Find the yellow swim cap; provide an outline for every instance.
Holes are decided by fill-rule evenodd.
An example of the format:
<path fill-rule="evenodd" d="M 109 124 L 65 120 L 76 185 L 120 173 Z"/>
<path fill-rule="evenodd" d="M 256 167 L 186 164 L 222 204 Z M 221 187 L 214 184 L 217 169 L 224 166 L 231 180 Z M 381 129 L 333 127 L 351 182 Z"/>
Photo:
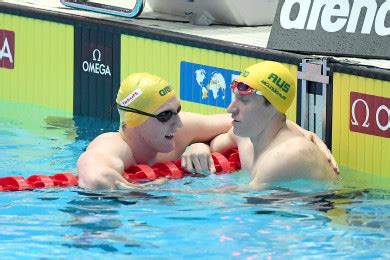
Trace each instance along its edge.
<path fill-rule="evenodd" d="M 152 114 L 162 105 L 175 96 L 173 89 L 168 82 L 160 77 L 147 73 L 135 73 L 128 76 L 122 83 L 117 94 L 116 103 L 129 108 L 134 108 Z M 130 112 L 120 111 L 120 121 L 121 125 L 125 124 L 129 128 L 138 126 L 144 123 L 148 118 L 148 116 L 138 114 Z"/>
<path fill-rule="evenodd" d="M 266 99 L 280 112 L 284 114 L 291 105 L 296 93 L 296 80 L 290 71 L 283 65 L 281 63 L 269 61 L 265 61 L 250 66 L 244 70 L 236 80 L 238 82 L 242 82 L 261 92 Z"/>

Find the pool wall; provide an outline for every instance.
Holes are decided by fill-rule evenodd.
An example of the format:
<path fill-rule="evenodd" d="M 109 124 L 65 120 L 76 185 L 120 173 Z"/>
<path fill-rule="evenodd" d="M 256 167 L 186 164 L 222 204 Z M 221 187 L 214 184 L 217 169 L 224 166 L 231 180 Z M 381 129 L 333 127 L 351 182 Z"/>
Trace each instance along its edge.
<path fill-rule="evenodd" d="M 231 95 L 230 89 L 231 75 L 238 75 L 240 71 L 250 65 L 265 59 L 261 55 L 247 56 L 211 49 L 207 49 L 207 44 L 203 47 L 194 47 L 176 43 L 172 43 L 124 34 L 121 38 L 121 51 L 122 55 L 121 64 L 121 80 L 131 73 L 139 71 L 147 71 L 165 78 L 176 88 L 176 92 L 180 95 L 183 104 L 183 108 L 187 111 L 209 114 L 214 113 L 226 113 L 226 108 L 230 102 L 231 98 L 226 96 L 224 101 L 220 96 L 217 102 L 211 94 L 202 100 L 201 91 L 194 72 L 198 70 L 204 70 L 206 74 L 205 79 L 205 88 L 213 80 L 211 74 L 215 75 L 219 74 L 224 76 L 224 82 L 217 82 L 213 85 L 219 84 L 226 86 L 226 94 Z M 288 117 L 295 122 L 296 119 L 296 103 L 287 112 Z M 292 73 L 297 74 L 298 65 L 285 63 L 289 68 Z M 218 81 L 218 77 L 214 77 L 214 81 Z"/>
<path fill-rule="evenodd" d="M 0 66 L 1 98 L 9 100 L 38 104 L 71 112 L 75 115 L 83 115 L 114 120 L 118 118 L 116 111 L 111 109 L 120 83 L 129 73 L 145 71 L 159 75 L 170 81 L 182 100 L 184 110 L 207 114 L 224 112 L 232 99 L 229 84 L 240 71 L 249 65 L 262 60 L 270 60 L 282 62 L 296 75 L 302 68 L 302 60 L 310 56 L 240 45 L 156 29 L 52 12 L 0 3 L 0 36 L 0 42 L 4 37 L 5 31 L 14 33 L 14 65 L 12 69 Z M 389 112 L 390 106 L 390 72 L 386 70 L 339 63 L 329 59 L 327 75 L 329 79 L 325 93 L 314 95 L 325 95 L 327 100 L 326 131 L 326 142 L 341 165 L 372 175 L 390 176 L 390 164 L 388 157 L 390 146 Z M 300 124 L 303 120 L 300 112 L 306 105 L 301 102 L 303 80 L 298 80 L 298 91 L 296 101 L 287 113 L 288 118 Z"/>
<path fill-rule="evenodd" d="M 68 112 L 73 111 L 73 67 L 74 31 L 73 26 L 54 22 L 0 13 L 0 30 L 6 30 L 14 33 L 14 65 L 13 69 L 7 69 L 0 66 L 1 92 L 0 97 L 5 99 L 27 103 L 41 104 L 51 108 L 57 108 Z M 0 45 L 3 45 L 2 37 L 0 32 Z"/>
<path fill-rule="evenodd" d="M 333 72 L 333 102 L 332 125 L 332 152 L 339 163 L 372 176 L 372 174 L 390 177 L 390 121 L 390 76 L 383 74 L 371 75 L 366 73 L 372 73 L 371 69 L 359 70 L 347 73 Z M 336 68 L 342 71 L 347 68 Z"/>

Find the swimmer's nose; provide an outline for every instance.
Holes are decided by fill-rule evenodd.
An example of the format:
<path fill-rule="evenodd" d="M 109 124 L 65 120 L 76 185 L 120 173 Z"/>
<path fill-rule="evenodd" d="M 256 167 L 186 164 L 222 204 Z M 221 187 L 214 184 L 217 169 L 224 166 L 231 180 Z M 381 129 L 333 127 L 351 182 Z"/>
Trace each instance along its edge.
<path fill-rule="evenodd" d="M 228 105 L 227 112 L 233 114 L 237 114 L 238 112 L 238 110 L 236 106 L 236 100 L 233 100 L 229 106 Z"/>
<path fill-rule="evenodd" d="M 175 125 L 177 128 L 181 128 L 183 125 L 180 115 L 178 114 L 179 115 L 175 115 L 173 119 L 175 123 Z"/>

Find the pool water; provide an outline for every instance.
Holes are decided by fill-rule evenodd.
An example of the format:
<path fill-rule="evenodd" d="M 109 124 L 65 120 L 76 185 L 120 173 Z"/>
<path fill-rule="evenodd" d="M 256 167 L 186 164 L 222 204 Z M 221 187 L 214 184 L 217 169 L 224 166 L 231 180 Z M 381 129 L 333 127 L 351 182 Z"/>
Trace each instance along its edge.
<path fill-rule="evenodd" d="M 263 190 L 247 192 L 199 192 L 195 191 L 236 184 L 246 184 L 249 180 L 248 173 L 242 172 L 224 175 L 212 175 L 200 177 L 188 177 L 170 182 L 154 191 L 91 192 L 76 188 L 38 190 L 0 193 L 0 258 L 63 258 L 80 259 L 117 257 L 121 259 L 128 258 L 200 258 L 215 259 L 226 258 L 235 259 L 336 258 L 340 259 L 361 258 L 390 259 L 390 253 L 390 183 L 388 179 L 355 172 L 342 168 L 342 178 L 339 182 L 293 181 L 265 186 Z M 37 173 L 51 175 L 58 172 L 69 171 L 75 173 L 76 161 L 90 140 L 100 133 L 117 129 L 117 124 L 84 117 L 73 118 L 69 115 L 42 107 L 0 101 L 0 177 L 18 175 L 26 177 Z"/>

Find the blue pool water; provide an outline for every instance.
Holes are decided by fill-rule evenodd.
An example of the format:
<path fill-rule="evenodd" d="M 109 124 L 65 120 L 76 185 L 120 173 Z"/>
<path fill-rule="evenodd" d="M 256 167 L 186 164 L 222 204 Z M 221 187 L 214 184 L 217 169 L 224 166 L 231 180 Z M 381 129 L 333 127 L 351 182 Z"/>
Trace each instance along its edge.
<path fill-rule="evenodd" d="M 390 253 L 390 192 L 388 179 L 369 176 L 342 168 L 342 180 L 336 183 L 308 181 L 298 181 L 274 184 L 260 191 L 242 192 L 192 192 L 234 184 L 248 183 L 248 173 L 242 172 L 228 175 L 193 177 L 172 181 L 155 191 L 97 192 L 88 192 L 77 188 L 53 189 L 0 193 L 0 258 L 62 258 L 81 259 L 117 257 L 179 259 L 189 258 L 220 259 L 305 259 L 334 257 L 338 259 L 363 258 L 390 259 Z M 38 173 L 51 175 L 57 172 L 69 171 L 75 173 L 76 160 L 91 139 L 102 132 L 117 129 L 116 124 L 89 118 L 76 118 L 40 107 L 10 103 L 2 101 L 0 105 L 0 176 L 20 175 L 26 177 Z"/>

